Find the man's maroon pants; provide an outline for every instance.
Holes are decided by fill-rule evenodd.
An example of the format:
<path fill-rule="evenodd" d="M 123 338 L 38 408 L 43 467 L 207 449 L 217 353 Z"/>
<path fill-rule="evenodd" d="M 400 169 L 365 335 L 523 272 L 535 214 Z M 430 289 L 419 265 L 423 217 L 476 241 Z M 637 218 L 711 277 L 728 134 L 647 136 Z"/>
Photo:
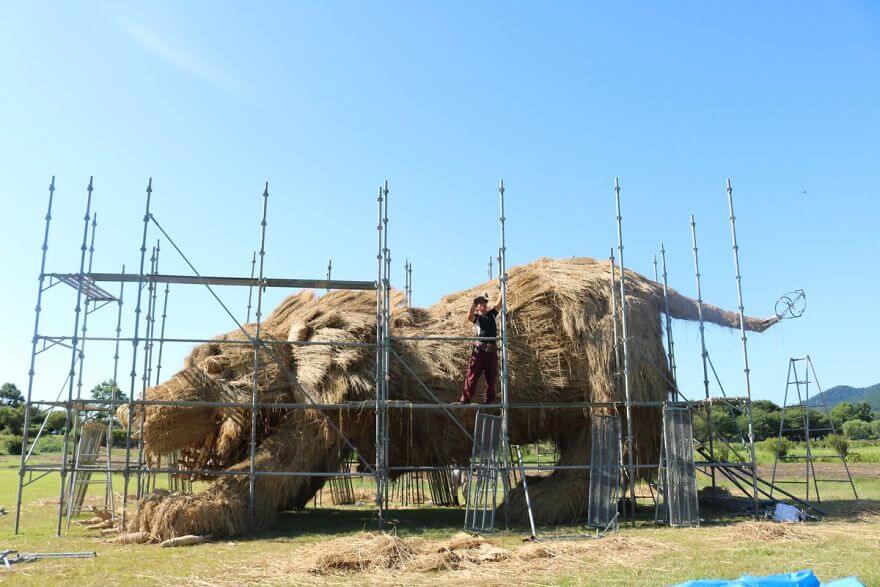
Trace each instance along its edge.
<path fill-rule="evenodd" d="M 460 399 L 460 403 L 470 403 L 472 397 L 481 374 L 485 374 L 486 383 L 485 404 L 493 403 L 495 398 L 495 388 L 497 373 L 497 351 L 474 349 L 468 367 L 462 395 Z"/>

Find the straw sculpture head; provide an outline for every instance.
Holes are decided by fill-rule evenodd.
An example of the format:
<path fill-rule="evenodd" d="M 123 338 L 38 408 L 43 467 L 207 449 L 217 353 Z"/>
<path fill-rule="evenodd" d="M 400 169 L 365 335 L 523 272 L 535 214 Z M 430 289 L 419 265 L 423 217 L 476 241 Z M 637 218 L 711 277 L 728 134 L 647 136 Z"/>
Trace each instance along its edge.
<path fill-rule="evenodd" d="M 510 402 L 519 403 L 615 402 L 624 400 L 616 372 L 609 262 L 586 258 L 544 259 L 509 270 L 508 310 Z M 320 297 L 306 290 L 286 299 L 263 321 L 256 379 L 260 404 L 368 402 L 375 399 L 376 340 L 376 297 L 374 292 L 332 291 Z M 147 452 L 155 456 L 179 454 L 178 467 L 216 471 L 207 490 L 193 495 L 153 494 L 141 502 L 127 529 L 163 539 L 186 534 L 229 536 L 248 532 L 248 476 L 228 473 L 249 471 L 250 410 L 237 407 L 179 407 L 150 405 L 143 414 L 143 437 Z M 367 403 L 355 409 L 293 410 L 265 407 L 256 414 L 256 528 L 270 527 L 279 511 L 304 507 L 325 482 L 320 478 L 304 476 L 260 476 L 263 471 L 333 472 L 353 454 L 363 471 L 375 460 L 375 413 Z M 147 391 L 148 399 L 250 403 L 254 376 L 253 348 L 248 344 L 207 344 L 195 347 L 179 373 Z M 463 430 L 473 431 L 474 410 L 456 410 L 452 417 L 441 410 L 389 409 L 390 467 L 468 465 L 472 444 Z M 663 401 L 672 387 L 662 340 L 663 287 L 634 272 L 625 272 L 631 398 L 635 401 Z M 431 340 L 392 342 L 389 399 L 418 403 L 453 402 L 459 397 L 470 352 L 470 343 Z M 588 464 L 590 455 L 590 409 L 543 407 L 510 410 L 510 440 L 513 445 L 550 441 L 558 448 L 560 464 Z M 485 292 L 497 300 L 498 284 L 491 282 L 445 296 L 429 308 L 405 308 L 402 292 L 392 291 L 391 332 L 394 336 L 472 336 L 472 326 L 464 320 L 474 297 Z M 587 473 L 559 471 L 528 482 L 535 516 L 542 523 L 570 522 L 586 513 Z M 660 409 L 643 407 L 633 409 L 634 459 L 637 464 L 657 463 L 660 434 Z M 697 319 L 696 301 L 669 290 L 670 316 L 687 320 Z M 704 320 L 731 328 L 739 326 L 738 315 L 704 304 Z M 244 343 L 256 332 L 254 323 L 217 339 Z M 512 518 L 525 514 L 519 487 L 510 496 Z M 776 321 L 746 318 L 745 328 L 761 332 Z M 318 344 L 331 341 L 369 344 L 343 347 Z M 285 345 L 285 341 L 310 342 L 306 345 Z M 614 406 L 593 410 L 614 413 Z"/>

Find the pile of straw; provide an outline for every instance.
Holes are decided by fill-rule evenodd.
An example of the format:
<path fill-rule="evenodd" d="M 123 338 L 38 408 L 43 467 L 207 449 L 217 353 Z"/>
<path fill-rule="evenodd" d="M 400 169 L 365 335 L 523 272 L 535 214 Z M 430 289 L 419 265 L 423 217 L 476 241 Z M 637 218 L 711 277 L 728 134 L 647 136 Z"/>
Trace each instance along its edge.
<path fill-rule="evenodd" d="M 586 258 L 558 260 L 544 259 L 510 270 L 508 286 L 510 397 L 512 402 L 621 401 L 624 395 L 616 382 L 609 263 Z M 291 411 L 263 409 L 257 418 L 257 471 L 334 471 L 351 452 L 327 420 L 343 432 L 366 462 L 374 462 L 375 420 L 372 411 Z M 345 402 L 375 398 L 375 351 L 370 347 L 267 346 L 261 349 L 258 379 L 260 402 Z M 182 467 L 247 471 L 250 416 L 247 410 L 227 408 L 150 406 L 145 410 L 143 435 L 148 452 L 155 456 L 180 451 Z M 226 536 L 247 532 L 247 476 L 220 476 L 200 495 L 151 495 L 140 506 L 128 529 L 163 539 L 186 534 Z M 373 292 L 332 291 L 320 297 L 305 290 L 284 300 L 261 325 L 262 336 L 270 340 L 375 342 L 376 300 Z M 635 272 L 625 272 L 629 334 L 631 397 L 635 401 L 664 399 L 670 388 L 662 339 L 661 318 L 664 305 L 661 286 Z M 253 377 L 253 353 L 251 347 L 209 343 L 194 348 L 181 371 L 167 381 L 148 390 L 148 398 L 249 402 Z M 418 380 L 423 381 L 442 402 L 457 401 L 470 353 L 469 343 L 438 341 L 398 341 L 392 346 L 390 399 L 432 402 Z M 390 465 L 467 465 L 472 444 L 448 415 L 438 410 L 390 410 Z M 510 439 L 515 445 L 552 440 L 560 451 L 560 464 L 581 464 L 589 462 L 590 413 L 586 409 L 549 409 L 511 410 Z M 429 308 L 407 308 L 399 291 L 392 294 L 391 330 L 393 336 L 472 336 L 472 326 L 464 320 L 474 296 L 484 293 L 497 300 L 498 284 L 490 282 L 446 296 Z M 586 474 L 561 471 L 529 483 L 536 520 L 556 524 L 574 520 L 585 512 Z M 306 477 L 258 477 L 256 484 L 257 526 L 268 527 L 279 510 L 303 507 L 324 482 Z M 657 460 L 660 431 L 659 410 L 634 408 L 635 463 L 651 463 Z M 670 290 L 671 316 L 690 320 L 697 318 L 696 302 Z M 704 319 L 731 328 L 738 326 L 738 315 L 704 304 Z M 517 488 L 509 501 L 514 520 L 524 513 L 523 495 Z M 775 320 L 746 319 L 746 329 L 761 332 Z M 473 430 L 473 410 L 455 414 L 465 429 Z M 245 339 L 245 334 L 235 330 L 217 340 Z M 256 326 L 250 323 L 244 330 L 252 337 Z"/>

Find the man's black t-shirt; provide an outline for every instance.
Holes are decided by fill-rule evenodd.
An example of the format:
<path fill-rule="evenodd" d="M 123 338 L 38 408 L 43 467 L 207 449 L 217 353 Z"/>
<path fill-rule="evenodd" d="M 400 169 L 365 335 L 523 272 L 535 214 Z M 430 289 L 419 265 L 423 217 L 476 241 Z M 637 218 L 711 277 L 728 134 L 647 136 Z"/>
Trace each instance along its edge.
<path fill-rule="evenodd" d="M 475 315 L 474 320 L 476 336 L 482 338 L 493 338 L 497 337 L 497 330 L 496 317 L 499 312 L 495 309 L 491 309 L 485 313 Z"/>

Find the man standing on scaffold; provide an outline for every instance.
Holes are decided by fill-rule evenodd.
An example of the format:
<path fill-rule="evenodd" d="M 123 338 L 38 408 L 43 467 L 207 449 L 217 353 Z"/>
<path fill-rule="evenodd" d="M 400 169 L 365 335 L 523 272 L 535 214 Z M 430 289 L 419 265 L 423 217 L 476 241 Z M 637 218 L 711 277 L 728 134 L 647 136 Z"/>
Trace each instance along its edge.
<path fill-rule="evenodd" d="M 492 339 L 491 341 L 481 340 L 475 342 L 469 363 L 460 402 L 464 404 L 469 404 L 481 374 L 485 374 L 486 383 L 485 404 L 490 404 L 494 402 L 497 373 L 497 327 L 496 320 L 502 303 L 500 299 L 492 309 L 488 309 L 488 298 L 482 295 L 475 298 L 467 316 L 468 322 L 473 323 L 476 337 L 484 339 Z"/>

